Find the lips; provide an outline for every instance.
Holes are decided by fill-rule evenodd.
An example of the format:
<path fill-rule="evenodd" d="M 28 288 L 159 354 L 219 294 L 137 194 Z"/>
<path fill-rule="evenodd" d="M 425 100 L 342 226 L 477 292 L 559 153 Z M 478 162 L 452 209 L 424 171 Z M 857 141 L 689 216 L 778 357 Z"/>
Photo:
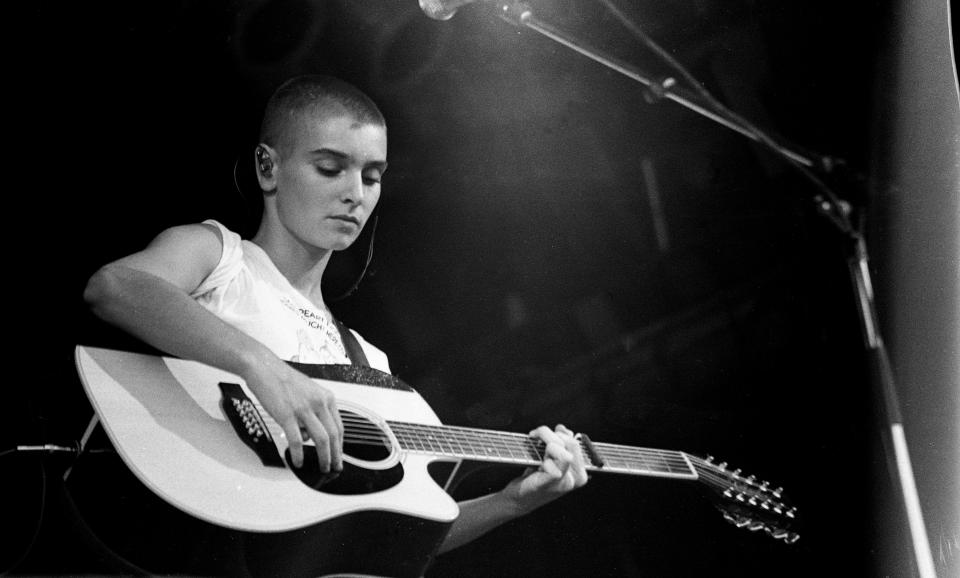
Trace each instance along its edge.
<path fill-rule="evenodd" d="M 354 216 L 346 215 L 334 215 L 329 218 L 333 219 L 346 222 L 351 223 L 357 226 L 360 226 L 360 220 Z"/>

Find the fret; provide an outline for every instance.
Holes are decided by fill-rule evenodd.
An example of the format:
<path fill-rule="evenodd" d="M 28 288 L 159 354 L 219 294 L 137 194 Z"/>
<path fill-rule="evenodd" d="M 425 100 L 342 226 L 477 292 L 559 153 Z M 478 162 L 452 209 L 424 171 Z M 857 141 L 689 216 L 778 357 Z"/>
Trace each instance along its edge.
<path fill-rule="evenodd" d="M 425 432 L 425 438 L 430 446 L 430 450 L 435 453 L 442 453 L 442 447 L 439 440 L 434 433 L 434 432 L 429 426 L 424 428 Z"/>
<path fill-rule="evenodd" d="M 480 459 L 488 457 L 487 441 L 484 438 L 481 432 L 477 430 L 466 430 L 465 433 L 472 439 L 473 454 L 473 458 Z"/>
<path fill-rule="evenodd" d="M 407 431 L 411 437 L 419 441 L 425 451 L 430 452 L 432 451 L 431 445 L 430 432 L 427 426 L 416 424 L 407 424 Z"/>
<path fill-rule="evenodd" d="M 469 452 L 464 446 L 464 442 L 466 441 L 460 433 L 456 430 L 452 428 L 450 436 L 451 442 L 457 444 L 455 448 L 454 453 L 461 456 L 469 454 Z"/>
<path fill-rule="evenodd" d="M 423 442 L 426 450 L 432 453 L 438 453 L 437 446 L 435 442 L 436 441 L 433 435 L 430 431 L 429 428 L 421 426 L 420 430 L 418 433 L 420 438 Z"/>
<path fill-rule="evenodd" d="M 437 427 L 438 435 L 445 443 L 444 453 L 453 456 L 460 456 L 466 453 L 461 437 L 453 428 Z"/>
<path fill-rule="evenodd" d="M 500 434 L 500 438 L 499 442 L 501 455 L 506 459 L 510 461 L 516 461 L 517 459 L 516 452 L 514 448 L 515 444 L 515 440 L 511 436 Z"/>
<path fill-rule="evenodd" d="M 436 442 L 437 449 L 437 453 L 446 454 L 450 454 L 449 445 L 444 443 L 446 442 L 446 434 L 438 428 L 434 427 L 429 427 L 430 435 L 431 439 Z"/>
<path fill-rule="evenodd" d="M 513 434 L 502 436 L 501 446 L 508 460 L 517 463 L 522 463 L 527 464 L 531 462 L 529 450 L 532 447 L 528 438 Z"/>
<path fill-rule="evenodd" d="M 429 449 L 426 443 L 421 431 L 417 430 L 411 430 L 409 433 L 419 449 L 422 451 L 428 451 Z"/>
<path fill-rule="evenodd" d="M 418 450 L 422 451 L 425 450 L 424 444 L 423 444 L 421 439 L 412 432 L 411 431 L 407 431 L 404 436 L 406 442 L 409 444 L 409 448 Z"/>
<path fill-rule="evenodd" d="M 454 446 L 452 433 L 447 430 L 440 428 L 435 428 L 438 440 L 440 441 L 443 448 L 443 452 L 448 455 L 460 455 L 458 449 Z"/>
<path fill-rule="evenodd" d="M 528 449 L 529 445 L 528 440 L 511 436 L 510 441 L 510 446 L 509 450 L 511 458 L 517 461 L 528 461 L 530 457 L 528 453 Z"/>
<path fill-rule="evenodd" d="M 461 438 L 468 447 L 467 452 L 466 450 L 465 455 L 474 456 L 478 455 L 478 451 L 475 446 L 474 441 L 464 430 L 458 428 L 458 432 L 460 432 Z"/>
<path fill-rule="evenodd" d="M 485 456 L 484 443 L 482 439 L 476 431 L 468 430 L 462 430 L 463 434 L 469 441 L 471 448 L 471 457 L 478 458 Z"/>
<path fill-rule="evenodd" d="M 481 431 L 477 433 L 482 441 L 482 446 L 484 451 L 484 455 L 488 457 L 500 457 L 500 454 L 494 442 L 493 444 L 490 437 L 485 431 Z"/>
<path fill-rule="evenodd" d="M 464 454 L 465 450 L 461 442 L 461 437 L 455 430 L 447 430 L 445 435 L 449 446 L 451 455 L 460 456 Z"/>

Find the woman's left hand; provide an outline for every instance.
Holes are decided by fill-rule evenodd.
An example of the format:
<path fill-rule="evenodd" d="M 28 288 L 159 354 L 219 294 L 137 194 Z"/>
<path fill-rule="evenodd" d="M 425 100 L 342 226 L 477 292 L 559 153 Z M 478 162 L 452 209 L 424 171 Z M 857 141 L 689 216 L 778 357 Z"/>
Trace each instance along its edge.
<path fill-rule="evenodd" d="M 579 441 L 575 438 L 574 433 L 562 425 L 558 425 L 554 431 L 545 426 L 541 426 L 531 432 L 529 436 L 542 440 L 545 444 L 543 461 L 537 469 L 530 468 L 521 476 L 513 480 L 503 491 L 514 503 L 518 514 L 525 514 L 587 483 L 588 477 Z"/>

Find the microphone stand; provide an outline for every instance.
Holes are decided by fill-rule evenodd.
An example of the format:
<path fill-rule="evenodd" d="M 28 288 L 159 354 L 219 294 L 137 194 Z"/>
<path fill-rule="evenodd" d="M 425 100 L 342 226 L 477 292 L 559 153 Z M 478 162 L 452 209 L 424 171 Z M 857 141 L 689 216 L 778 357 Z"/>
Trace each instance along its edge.
<path fill-rule="evenodd" d="M 883 401 L 886 421 L 884 425 L 893 445 L 883 444 L 891 462 L 890 473 L 895 487 L 899 488 L 909 527 L 916 567 L 921 578 L 935 578 L 935 571 L 908 451 L 894 378 L 888 355 L 881 336 L 869 267 L 869 258 L 862 228 L 855 227 L 850 220 L 851 206 L 840 198 L 813 172 L 832 173 L 845 164 L 842 160 L 810 153 L 780 143 L 714 99 L 678 64 L 670 62 L 696 90 L 684 88 L 672 77 L 654 81 L 635 67 L 589 46 L 568 33 L 538 19 L 526 3 L 508 1 L 499 4 L 499 17 L 515 25 L 533 30 L 607 67 L 643 84 L 657 98 L 671 100 L 765 146 L 796 168 L 809 179 L 818 191 L 813 197 L 818 212 L 829 220 L 844 236 L 848 267 L 857 303 L 860 323 L 872 381 Z M 643 40 L 664 58 L 672 60 L 644 35 Z"/>

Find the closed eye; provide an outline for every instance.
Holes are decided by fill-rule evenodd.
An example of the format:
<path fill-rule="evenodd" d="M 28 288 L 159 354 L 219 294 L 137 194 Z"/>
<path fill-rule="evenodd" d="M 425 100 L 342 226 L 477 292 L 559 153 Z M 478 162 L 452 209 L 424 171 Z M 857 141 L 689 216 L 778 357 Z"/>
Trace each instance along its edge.
<path fill-rule="evenodd" d="M 334 177 L 340 174 L 343 170 L 338 167 L 317 166 L 316 170 L 321 174 L 328 177 Z"/>

